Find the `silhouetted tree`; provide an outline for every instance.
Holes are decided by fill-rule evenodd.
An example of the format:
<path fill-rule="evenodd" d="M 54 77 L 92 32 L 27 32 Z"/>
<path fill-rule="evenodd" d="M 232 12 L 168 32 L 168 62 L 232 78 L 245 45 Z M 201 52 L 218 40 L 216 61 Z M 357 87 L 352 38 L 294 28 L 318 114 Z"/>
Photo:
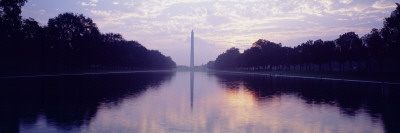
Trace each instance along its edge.
<path fill-rule="evenodd" d="M 240 54 L 239 49 L 233 47 L 229 49 L 224 53 L 218 56 L 215 62 L 215 67 L 219 69 L 231 69 L 236 68 L 238 64 L 237 60 Z"/>
<path fill-rule="evenodd" d="M 211 69 L 215 69 L 215 61 L 209 61 L 206 65 L 206 67 Z"/>
<path fill-rule="evenodd" d="M 28 1 L 26 0 L 1 0 L 0 3 L 0 38 L 3 42 L 3 44 L 7 42 L 11 40 L 10 39 L 18 37 L 18 36 L 20 32 L 21 24 L 21 7 Z"/>
<path fill-rule="evenodd" d="M 249 49 L 244 51 L 244 57 L 247 61 L 248 58 L 245 57 L 250 57 L 250 60 L 246 63 L 248 67 L 249 66 L 255 67 L 256 69 L 260 69 L 260 67 L 264 69 L 267 67 L 272 70 L 272 67 L 276 67 L 282 63 L 283 63 L 283 60 L 281 60 L 285 54 L 281 53 L 281 44 L 278 44 L 267 40 L 261 39 L 260 39 L 252 44 L 252 48 Z"/>
<path fill-rule="evenodd" d="M 22 22 L 21 21 L 21 8 L 26 2 L 26 0 L 1 0 L 0 3 L 0 60 L 3 68 L 10 70 L 15 69 L 19 69 L 17 68 L 12 68 L 11 66 L 12 64 L 16 64 L 21 65 L 20 62 L 21 57 L 16 57 L 17 53 L 19 53 L 19 52 L 16 45 L 21 43 L 22 39 L 21 26 Z M 16 60 L 12 60 L 14 59 L 18 59 L 18 61 Z"/>
<path fill-rule="evenodd" d="M 328 63 L 329 65 L 329 70 L 331 73 L 332 69 L 332 62 L 336 61 L 335 60 L 336 54 L 336 49 L 335 42 L 333 41 L 324 41 L 323 43 L 323 47 L 321 51 L 322 55 L 318 58 L 322 58 L 322 62 L 324 63 Z"/>
<path fill-rule="evenodd" d="M 30 19 L 24 19 L 22 23 L 22 28 L 23 42 L 21 43 L 15 44 L 15 46 L 13 46 L 16 50 L 14 51 L 18 51 L 14 57 L 16 57 L 20 58 L 20 62 L 24 64 L 21 65 L 31 66 L 28 68 L 24 68 L 27 69 L 37 69 L 42 66 L 43 61 L 42 60 L 43 54 L 43 50 L 41 46 L 42 43 L 41 43 L 44 38 L 43 34 L 43 29 L 39 24 L 37 21 L 32 18 L 28 18 Z"/>
<path fill-rule="evenodd" d="M 305 64 L 306 65 L 306 69 L 304 70 L 310 71 L 311 64 L 313 61 L 313 57 L 312 53 L 313 49 L 312 46 L 313 48 L 313 42 L 314 41 L 310 40 L 305 43 L 303 43 L 297 48 L 301 49 L 299 50 L 301 59 L 302 60 L 301 65 Z"/>
<path fill-rule="evenodd" d="M 384 70 L 383 69 L 383 59 L 385 56 L 385 50 L 387 46 L 386 46 L 382 37 L 379 30 L 374 28 L 375 29 L 372 29 L 370 33 L 363 36 L 364 43 L 365 43 L 368 49 L 369 58 L 371 58 L 377 60 L 379 64 L 380 71 Z M 368 62 L 368 68 L 370 72 L 370 65 Z"/>
<path fill-rule="evenodd" d="M 84 17 L 82 14 L 79 15 L 71 13 L 63 13 L 65 14 L 61 14 L 55 18 L 49 19 L 48 26 L 48 31 L 49 29 L 51 36 L 52 34 L 56 40 L 62 41 L 67 45 L 69 45 L 65 47 L 70 47 L 70 49 L 77 50 L 78 50 L 82 49 L 85 45 L 89 45 L 91 43 L 87 44 L 83 44 L 79 42 L 83 41 L 87 41 L 83 39 L 94 39 L 92 40 L 87 40 L 89 41 L 93 41 L 100 38 L 100 33 L 95 23 L 89 18 Z"/>
<path fill-rule="evenodd" d="M 353 71 L 355 69 L 359 71 L 366 70 L 370 71 L 373 61 L 370 60 L 376 60 L 378 63 L 381 71 L 384 69 L 383 64 L 387 62 L 396 72 L 399 65 L 400 54 L 397 52 L 400 51 L 400 6 L 398 3 L 396 10 L 391 13 L 391 16 L 385 19 L 383 30 L 374 29 L 368 34 L 363 36 L 361 40 L 355 32 L 348 32 L 341 35 L 333 41 L 324 41 L 320 39 L 314 41 L 310 40 L 297 46 L 292 47 L 284 47 L 279 43 L 275 43 L 264 39 L 260 39 L 253 43 L 249 49 L 245 49 L 244 53 L 234 52 L 236 54 L 228 54 L 228 51 L 218 56 L 215 62 L 215 69 L 229 69 L 252 70 L 277 70 L 288 69 L 290 70 L 293 65 L 293 70 L 308 71 L 315 71 L 314 66 L 318 64 L 318 71 L 323 71 L 323 66 L 327 64 L 329 67 L 329 72 L 334 70 L 333 64 L 339 64 L 339 71 L 343 72 L 347 70 Z M 357 63 L 357 67 L 353 67 L 353 63 Z M 233 51 L 239 51 L 237 48 Z"/>
<path fill-rule="evenodd" d="M 105 34 L 102 35 L 103 41 L 103 42 L 108 43 L 115 43 L 125 41 L 125 40 L 122 36 L 121 34 L 109 33 Z"/>
<path fill-rule="evenodd" d="M 240 56 L 240 59 L 242 62 L 241 66 L 246 67 L 248 69 L 253 69 L 254 66 L 258 66 L 269 63 L 262 62 L 264 61 L 263 57 L 261 53 L 261 49 L 258 47 L 252 47 L 249 49 L 245 50 L 241 58 Z"/>
<path fill-rule="evenodd" d="M 49 19 L 47 26 L 41 27 L 38 22 L 32 18 L 21 20 L 21 8 L 27 0 L 2 0 L 0 3 L 0 41 L 0 60 L 2 64 L 0 68 L 2 74 L 32 73 L 45 72 L 68 72 L 94 70 L 100 69 L 107 70 L 123 70 L 154 69 L 171 69 L 176 67 L 176 63 L 169 57 L 165 56 L 156 50 L 148 50 L 139 43 L 135 41 L 127 41 L 119 34 L 113 33 L 101 34 L 96 25 L 91 19 L 86 17 L 81 14 L 67 13 L 61 14 L 54 18 Z"/>
<path fill-rule="evenodd" d="M 294 65 L 292 56 L 294 56 L 294 50 L 290 47 L 282 47 L 281 49 L 280 56 L 281 54 L 281 59 L 280 59 L 282 63 L 280 64 L 283 64 L 286 69 L 286 70 L 290 70 L 292 64 L 293 65 Z"/>
<path fill-rule="evenodd" d="M 322 63 L 324 63 L 324 58 L 326 58 L 322 56 L 326 56 L 324 54 L 325 51 L 323 51 L 324 46 L 324 42 L 320 39 L 319 39 L 315 41 L 314 42 L 312 46 L 312 54 L 311 52 L 313 62 L 314 64 L 318 64 L 318 70 L 321 71 L 322 69 Z"/>
<path fill-rule="evenodd" d="M 361 39 L 359 39 L 358 35 L 353 32 L 347 32 L 346 34 L 340 35 L 338 39 L 336 39 L 336 43 L 338 48 L 339 56 L 338 55 L 338 60 L 341 65 L 341 71 L 344 71 L 344 64 L 346 61 L 350 61 L 350 70 L 353 70 L 353 66 L 352 63 L 354 60 L 358 60 L 360 57 L 360 49 L 362 49 L 362 43 Z"/>
<path fill-rule="evenodd" d="M 400 58 L 400 54 L 398 54 L 398 51 L 400 51 L 400 4 L 396 3 L 397 6 L 395 10 L 391 13 L 390 17 L 386 18 L 385 17 L 384 26 L 382 29 L 382 35 L 384 40 L 387 45 L 388 43 L 389 50 L 388 48 L 390 56 L 398 59 Z"/>
<path fill-rule="evenodd" d="M 40 27 L 38 22 L 32 18 L 27 19 L 23 20 L 22 29 L 23 34 L 25 39 L 31 39 L 38 38 L 38 37 L 41 33 L 42 28 Z"/>

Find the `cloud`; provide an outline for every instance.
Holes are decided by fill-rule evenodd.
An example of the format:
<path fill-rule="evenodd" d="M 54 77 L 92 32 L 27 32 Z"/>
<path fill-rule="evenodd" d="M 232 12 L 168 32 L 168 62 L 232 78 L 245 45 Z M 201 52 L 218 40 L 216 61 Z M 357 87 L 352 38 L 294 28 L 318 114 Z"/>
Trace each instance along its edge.
<path fill-rule="evenodd" d="M 265 1 L 261 0 L 223 0 L 219 1 L 205 0 L 194 0 L 190 1 L 184 0 L 150 0 L 122 1 L 116 0 L 109 2 L 107 6 L 98 1 L 86 0 L 84 4 L 97 4 L 96 8 L 86 10 L 104 32 L 115 32 L 122 33 L 126 39 L 138 41 L 147 47 L 153 49 L 158 49 L 167 55 L 171 55 L 178 64 L 185 64 L 186 60 L 184 55 L 186 51 L 179 48 L 186 45 L 185 39 L 188 37 L 191 29 L 195 29 L 196 37 L 200 40 L 204 40 L 205 45 L 216 49 L 208 49 L 204 48 L 204 51 L 212 51 L 212 54 L 203 56 L 211 60 L 215 59 L 218 54 L 231 47 L 239 47 L 241 50 L 249 48 L 254 41 L 263 38 L 277 43 L 282 42 L 284 46 L 291 46 L 298 45 L 299 42 L 292 42 L 289 40 L 304 40 L 334 36 L 350 31 L 355 31 L 361 35 L 368 32 L 372 28 L 379 28 L 382 24 L 383 15 L 388 15 L 392 9 L 389 8 L 390 2 L 384 0 L 374 1 L 346 0 L 320 0 L 316 1 L 304 0 L 288 0 L 284 1 L 274 0 Z M 208 61 L 196 62 L 196 66 Z M 116 5 L 110 8 L 110 4 Z"/>
<path fill-rule="evenodd" d="M 89 6 L 89 4 L 85 2 L 81 2 L 81 5 L 84 6 Z"/>
<path fill-rule="evenodd" d="M 98 0 L 91 0 L 87 2 L 81 2 L 81 6 L 90 6 L 94 7 L 98 5 L 96 4 L 100 1 Z"/>
<path fill-rule="evenodd" d="M 123 5 L 129 7 L 133 7 L 135 5 L 133 1 L 128 1 L 130 2 L 124 2 Z"/>
<path fill-rule="evenodd" d="M 44 9 L 40 10 L 39 9 L 39 13 L 43 15 L 44 14 L 46 13 L 46 10 L 42 10 Z"/>
<path fill-rule="evenodd" d="M 108 17 L 112 17 L 111 16 L 112 11 L 108 11 L 96 10 L 90 10 L 90 13 L 96 15 Z"/>
<path fill-rule="evenodd" d="M 223 16 L 219 16 L 209 15 L 207 18 L 207 22 L 214 26 L 216 26 L 227 23 L 229 23 L 232 21 L 228 18 Z"/>
<path fill-rule="evenodd" d="M 372 6 L 373 8 L 380 9 L 393 8 L 397 7 L 396 6 L 394 2 L 392 2 L 385 0 L 378 0 L 380 1 L 376 1 Z"/>
<path fill-rule="evenodd" d="M 369 10 L 369 6 L 367 5 L 352 5 L 354 6 L 349 6 L 336 9 L 325 9 L 324 12 L 332 15 L 339 15 L 352 17 L 353 16 L 361 15 L 365 15 L 367 10 Z"/>
<path fill-rule="evenodd" d="M 350 4 L 353 0 L 339 0 L 340 3 L 346 4 Z"/>
<path fill-rule="evenodd" d="M 120 3 L 116 1 L 112 2 L 113 5 L 119 5 Z"/>

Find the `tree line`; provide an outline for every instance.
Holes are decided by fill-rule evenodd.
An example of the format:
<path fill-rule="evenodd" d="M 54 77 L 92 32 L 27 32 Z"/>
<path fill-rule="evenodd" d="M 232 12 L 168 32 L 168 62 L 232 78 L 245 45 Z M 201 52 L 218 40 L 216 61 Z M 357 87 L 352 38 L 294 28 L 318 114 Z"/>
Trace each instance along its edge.
<path fill-rule="evenodd" d="M 207 63 L 208 68 L 223 70 L 285 70 L 308 71 L 367 71 L 369 72 L 374 71 L 378 72 L 385 71 L 395 71 L 399 72 L 400 62 L 400 5 L 396 3 L 397 7 L 391 14 L 390 17 L 385 18 L 383 28 L 379 29 L 373 29 L 367 34 L 361 37 L 360 37 L 354 32 L 348 32 L 341 35 L 336 40 L 328 41 L 324 41 L 320 39 L 314 41 L 310 40 L 295 47 L 290 47 L 282 46 L 282 44 L 269 41 L 264 39 L 260 39 L 252 44 L 251 48 L 247 49 L 242 53 L 239 52 L 239 49 L 234 47 L 227 50 L 218 56 L 215 61 L 211 61 Z"/>
<path fill-rule="evenodd" d="M 24 71 L 29 72 L 62 72 L 75 71 L 98 70 L 129 70 L 152 69 L 171 69 L 176 67 L 176 63 L 169 57 L 165 56 L 156 50 L 149 50 L 136 41 L 127 41 L 120 34 L 112 33 L 101 33 L 93 20 L 81 14 L 69 13 L 64 13 L 49 19 L 47 26 L 41 26 L 34 18 L 22 19 L 21 14 L 21 8 L 28 0 L 2 0 L 0 3 L 0 62 L 1 60 L 0 70 L 3 73 L 12 73 Z"/>

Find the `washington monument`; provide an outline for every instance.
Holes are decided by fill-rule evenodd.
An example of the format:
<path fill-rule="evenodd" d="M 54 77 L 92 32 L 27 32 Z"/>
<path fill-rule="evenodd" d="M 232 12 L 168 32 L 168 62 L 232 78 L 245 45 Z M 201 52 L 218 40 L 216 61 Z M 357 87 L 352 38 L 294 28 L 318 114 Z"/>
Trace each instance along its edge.
<path fill-rule="evenodd" d="M 194 33 L 192 29 L 191 34 L 191 50 L 190 65 L 190 105 L 192 111 L 193 109 L 193 104 L 194 90 L 193 92 L 194 86 Z"/>
<path fill-rule="evenodd" d="M 193 70 L 194 68 L 194 33 L 192 29 L 191 34 L 191 50 L 190 65 L 190 69 Z"/>

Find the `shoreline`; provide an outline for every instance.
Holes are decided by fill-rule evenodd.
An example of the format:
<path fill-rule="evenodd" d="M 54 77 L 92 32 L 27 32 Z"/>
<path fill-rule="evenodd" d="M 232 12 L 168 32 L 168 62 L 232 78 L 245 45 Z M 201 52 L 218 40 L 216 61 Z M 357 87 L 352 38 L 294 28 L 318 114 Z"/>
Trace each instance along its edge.
<path fill-rule="evenodd" d="M 358 74 L 338 73 L 308 73 L 306 72 L 287 74 L 292 71 L 261 71 L 257 72 L 245 71 L 226 71 L 212 70 L 212 72 L 230 73 L 234 74 L 261 75 L 267 76 L 282 77 L 295 78 L 314 79 L 328 80 L 337 81 L 356 82 L 368 83 L 383 84 L 400 85 L 400 82 L 396 81 L 384 81 L 372 80 L 356 78 L 352 77 L 348 78 L 344 78 L 347 76 L 353 76 Z M 345 77 L 336 77 L 334 76 L 339 76 L 344 76 Z M 309 74 L 314 74 L 314 76 L 312 75 L 306 75 Z M 359 75 L 357 76 L 361 76 L 363 75 Z"/>
<path fill-rule="evenodd" d="M 366 73 L 358 74 L 350 73 L 335 73 L 313 72 L 301 72 L 295 71 L 297 72 L 289 71 L 237 71 L 215 70 L 208 70 L 208 72 L 227 73 L 236 74 L 259 75 L 279 77 L 297 78 L 310 79 L 330 80 L 335 81 L 358 82 L 366 83 L 385 84 L 400 85 L 400 79 L 384 80 L 386 79 L 376 80 L 380 78 L 378 77 L 370 78 L 376 75 L 369 75 Z M 59 73 L 61 74 L 53 73 L 44 73 L 32 74 L 8 76 L 4 75 L 5 76 L 0 76 L 0 79 L 26 78 L 54 77 L 63 76 L 71 76 L 94 75 L 117 74 L 140 73 L 144 73 L 167 72 L 184 72 L 179 70 L 132 70 L 128 71 L 109 71 L 93 72 Z M 370 77 L 359 78 L 366 75 L 366 74 Z M 202 72 L 207 72 L 206 70 Z M 385 75 L 382 74 L 378 76 Z"/>
<path fill-rule="evenodd" d="M 159 72 L 173 72 L 176 70 L 133 70 L 131 71 L 110 71 L 96 72 L 92 72 L 74 73 L 63 73 L 59 74 L 53 73 L 44 74 L 46 73 L 38 74 L 34 74 L 28 75 L 30 74 L 25 75 L 9 76 L 0 76 L 0 79 L 4 79 L 21 78 L 31 78 L 48 77 L 66 76 L 73 76 L 90 75 L 98 75 L 113 74 L 117 74 L 138 73 L 142 73 Z"/>

